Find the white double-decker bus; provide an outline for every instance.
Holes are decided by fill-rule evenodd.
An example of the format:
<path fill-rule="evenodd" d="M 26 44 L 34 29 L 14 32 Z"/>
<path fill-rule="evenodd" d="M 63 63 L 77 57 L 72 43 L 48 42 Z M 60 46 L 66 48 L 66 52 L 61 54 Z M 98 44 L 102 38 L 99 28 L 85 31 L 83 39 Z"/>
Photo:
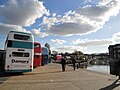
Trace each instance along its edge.
<path fill-rule="evenodd" d="M 34 40 L 33 36 L 29 33 L 21 32 L 14 31 L 10 31 L 7 37 L 5 44 L 5 48 L 4 61 L 3 59 L 4 63 L 4 71 L 7 72 L 27 72 L 32 71 L 33 67 L 33 63 L 34 49 Z"/>

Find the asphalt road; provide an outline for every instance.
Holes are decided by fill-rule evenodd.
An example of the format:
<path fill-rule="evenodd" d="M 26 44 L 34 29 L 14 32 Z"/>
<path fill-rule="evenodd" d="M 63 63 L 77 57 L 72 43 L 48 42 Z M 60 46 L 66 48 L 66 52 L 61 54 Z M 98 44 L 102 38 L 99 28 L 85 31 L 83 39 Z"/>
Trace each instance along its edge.
<path fill-rule="evenodd" d="M 13 74 L 15 75 L 2 75 L 2 77 L 0 77 L 0 90 L 120 90 L 120 83 L 118 79 L 114 76 L 107 74 L 90 71 L 89 71 L 85 69 L 76 69 L 76 71 L 74 71 L 72 67 L 68 66 L 66 66 L 66 71 L 64 72 L 61 71 L 61 66 L 58 64 L 52 64 L 52 63 L 45 66 L 39 67 L 34 69 L 33 72 L 25 73 L 24 73 L 21 75 Z"/>

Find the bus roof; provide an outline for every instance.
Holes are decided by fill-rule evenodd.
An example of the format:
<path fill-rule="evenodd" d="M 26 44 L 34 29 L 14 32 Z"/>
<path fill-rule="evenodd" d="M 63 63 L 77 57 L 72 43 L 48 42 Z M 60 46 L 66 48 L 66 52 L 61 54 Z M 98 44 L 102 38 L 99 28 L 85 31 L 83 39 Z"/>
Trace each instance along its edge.
<path fill-rule="evenodd" d="M 15 33 L 26 34 L 32 35 L 31 34 L 31 33 L 24 32 L 18 31 L 11 31 L 8 33 L 13 33 L 11 32 Z"/>
<path fill-rule="evenodd" d="M 46 47 L 41 47 L 44 49 L 49 49 Z"/>
<path fill-rule="evenodd" d="M 41 44 L 38 42 L 34 42 L 34 44 Z"/>

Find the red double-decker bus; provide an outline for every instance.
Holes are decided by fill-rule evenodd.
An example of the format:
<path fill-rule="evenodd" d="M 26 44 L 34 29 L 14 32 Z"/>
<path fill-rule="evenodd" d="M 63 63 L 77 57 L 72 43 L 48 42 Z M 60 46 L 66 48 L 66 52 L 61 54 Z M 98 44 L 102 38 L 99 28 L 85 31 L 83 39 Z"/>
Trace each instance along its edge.
<path fill-rule="evenodd" d="M 41 66 L 42 54 L 41 56 L 42 51 L 41 44 L 38 42 L 34 42 L 34 56 L 33 67 L 36 67 Z"/>

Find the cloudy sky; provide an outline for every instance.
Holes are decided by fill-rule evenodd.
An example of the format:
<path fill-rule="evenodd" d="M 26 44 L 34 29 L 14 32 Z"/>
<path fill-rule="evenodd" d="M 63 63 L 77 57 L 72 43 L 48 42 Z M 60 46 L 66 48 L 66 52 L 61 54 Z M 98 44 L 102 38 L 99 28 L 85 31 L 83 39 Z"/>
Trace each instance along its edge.
<path fill-rule="evenodd" d="M 120 29 L 119 31 L 120 25 L 120 0 L 0 0 L 0 49 L 4 49 L 4 43 L 7 35 L 9 31 L 14 30 L 18 31 L 29 32 L 33 34 L 36 42 L 40 42 L 43 47 L 46 42 L 50 45 L 51 49 L 60 52 L 72 52 L 75 50 L 79 50 L 83 52 L 84 53 L 104 53 L 108 52 L 108 46 L 112 44 L 118 44 L 120 41 Z"/>

